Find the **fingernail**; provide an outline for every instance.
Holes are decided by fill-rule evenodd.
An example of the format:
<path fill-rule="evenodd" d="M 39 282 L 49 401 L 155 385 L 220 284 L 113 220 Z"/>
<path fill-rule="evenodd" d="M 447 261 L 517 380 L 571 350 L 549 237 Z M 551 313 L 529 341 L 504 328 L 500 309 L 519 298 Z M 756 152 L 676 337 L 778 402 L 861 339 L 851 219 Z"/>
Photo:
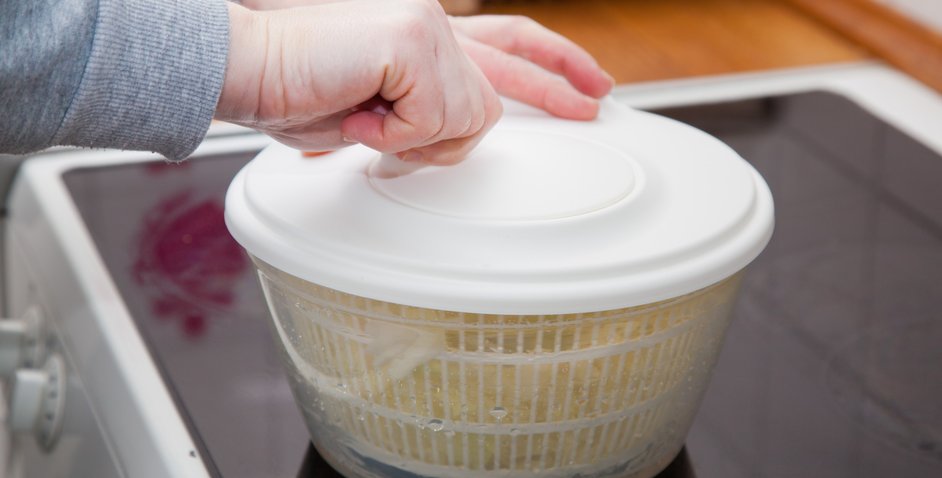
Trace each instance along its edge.
<path fill-rule="evenodd" d="M 342 136 L 342 140 L 347 143 L 355 143 L 358 142 L 346 136 Z"/>
<path fill-rule="evenodd" d="M 422 153 L 415 151 L 408 151 L 400 156 L 400 160 L 407 162 L 419 162 L 423 160 L 423 156 Z"/>
<path fill-rule="evenodd" d="M 612 75 L 607 72 L 603 72 L 605 76 L 608 80 L 611 85 L 615 85 L 616 80 L 615 79 Z"/>

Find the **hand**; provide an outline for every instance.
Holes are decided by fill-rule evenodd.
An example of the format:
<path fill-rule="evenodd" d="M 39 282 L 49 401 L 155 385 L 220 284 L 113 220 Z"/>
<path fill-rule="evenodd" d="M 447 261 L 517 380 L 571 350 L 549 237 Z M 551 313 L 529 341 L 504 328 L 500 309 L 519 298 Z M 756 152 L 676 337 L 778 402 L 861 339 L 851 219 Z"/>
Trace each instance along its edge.
<path fill-rule="evenodd" d="M 597 100 L 610 92 L 614 83 L 613 78 L 600 68 L 592 56 L 573 42 L 526 17 L 514 16 L 482 15 L 469 17 L 451 17 L 450 22 L 464 51 L 474 60 L 500 94 L 540 108 L 557 116 L 573 119 L 590 120 L 596 117 L 599 105 Z"/>
<path fill-rule="evenodd" d="M 590 54 L 571 41 L 528 18 L 520 16 L 484 15 L 467 17 L 450 17 L 450 22 L 460 45 L 485 74 L 499 94 L 527 103 L 564 118 L 588 120 L 595 118 L 598 111 L 598 99 L 609 93 L 614 83 L 613 78 L 601 68 Z M 340 0 L 244 0 L 242 4 L 259 9 L 270 9 L 344 1 Z"/>
<path fill-rule="evenodd" d="M 216 118 L 256 128 L 293 147 L 310 150 L 336 149 L 356 141 L 382 152 L 398 154 L 403 159 L 445 164 L 460 161 L 498 119 L 502 110 L 499 99 L 487 79 L 459 47 L 444 12 L 435 0 L 359 0 L 286 10 L 254 12 L 230 3 L 230 57 Z"/>

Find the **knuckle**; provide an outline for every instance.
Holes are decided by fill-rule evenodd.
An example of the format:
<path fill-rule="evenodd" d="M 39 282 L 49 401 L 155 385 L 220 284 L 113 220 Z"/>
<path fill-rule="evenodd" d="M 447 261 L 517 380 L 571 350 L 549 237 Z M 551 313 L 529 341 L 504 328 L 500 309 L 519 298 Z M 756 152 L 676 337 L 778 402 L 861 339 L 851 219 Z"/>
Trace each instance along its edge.
<path fill-rule="evenodd" d="M 398 35 L 402 40 L 411 41 L 419 45 L 425 44 L 430 38 L 432 33 L 428 27 L 428 24 L 419 17 L 412 15 L 404 14 L 398 25 Z"/>
<path fill-rule="evenodd" d="M 444 139 L 452 139 L 464 137 L 468 135 L 470 131 L 477 131 L 471 129 L 473 126 L 475 121 L 473 116 L 470 115 L 461 120 L 455 121 L 453 125 L 447 130 Z"/>
<path fill-rule="evenodd" d="M 407 0 L 401 4 L 401 10 L 414 20 L 420 21 L 426 24 L 432 23 L 437 17 L 445 17 L 440 4 L 435 0 Z"/>
<path fill-rule="evenodd" d="M 503 114 L 504 107 L 501 101 L 495 97 L 494 102 L 491 108 L 490 124 L 496 123 L 497 121 Z"/>
<path fill-rule="evenodd" d="M 484 97 L 484 99 L 473 112 L 469 120 L 469 126 L 466 131 L 469 133 L 476 133 L 484 128 L 488 122 L 488 111 L 490 108 L 488 99 Z"/>
<path fill-rule="evenodd" d="M 423 122 L 416 124 L 414 129 L 415 135 L 416 142 L 423 142 L 436 136 L 443 129 L 444 125 L 442 121 L 423 121 Z"/>
<path fill-rule="evenodd" d="M 471 119 L 469 127 L 467 130 L 468 133 L 476 133 L 484 128 L 487 123 L 487 117 L 482 111 L 478 114 L 474 115 Z"/>
<path fill-rule="evenodd" d="M 522 15 L 513 15 L 509 17 L 509 26 L 513 29 L 521 29 L 532 28 L 539 25 L 536 21 L 529 17 Z"/>
<path fill-rule="evenodd" d="M 461 162 L 473 148 L 473 142 L 468 140 L 456 140 L 456 141 L 447 145 L 447 147 L 443 148 L 436 152 L 434 162 L 439 165 L 452 165 Z"/>
<path fill-rule="evenodd" d="M 405 36 L 406 39 L 421 40 L 428 40 L 433 34 L 433 29 L 435 25 L 434 16 L 434 10 L 430 4 L 430 0 L 407 0 L 399 6 L 396 22 L 398 33 Z"/>

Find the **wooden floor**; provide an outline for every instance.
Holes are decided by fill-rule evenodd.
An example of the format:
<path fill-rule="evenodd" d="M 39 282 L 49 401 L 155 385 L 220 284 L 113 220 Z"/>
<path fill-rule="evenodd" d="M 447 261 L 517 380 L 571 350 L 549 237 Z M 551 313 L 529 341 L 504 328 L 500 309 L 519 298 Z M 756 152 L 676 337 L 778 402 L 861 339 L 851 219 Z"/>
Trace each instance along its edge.
<path fill-rule="evenodd" d="M 867 50 L 788 2 L 777 0 L 493 0 L 484 4 L 481 13 L 507 13 L 527 15 L 574 40 L 595 55 L 599 61 L 620 83 L 855 61 L 872 57 Z"/>

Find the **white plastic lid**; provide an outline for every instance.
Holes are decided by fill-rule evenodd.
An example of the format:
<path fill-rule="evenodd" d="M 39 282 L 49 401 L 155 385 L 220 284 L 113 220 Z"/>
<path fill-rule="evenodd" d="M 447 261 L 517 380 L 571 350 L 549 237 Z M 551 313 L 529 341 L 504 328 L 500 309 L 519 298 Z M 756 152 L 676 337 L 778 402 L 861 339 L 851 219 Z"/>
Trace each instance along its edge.
<path fill-rule="evenodd" d="M 732 275 L 757 256 L 769 240 L 773 226 L 773 203 L 767 185 L 753 168 L 723 143 L 685 124 L 631 109 L 607 98 L 595 122 L 559 120 L 534 109 L 509 102 L 503 119 L 464 162 L 450 167 L 415 166 L 358 145 L 310 159 L 279 143 L 266 149 L 234 178 L 226 197 L 226 222 L 235 239 L 254 256 L 288 273 L 317 284 L 367 298 L 420 307 L 463 312 L 503 314 L 555 314 L 599 311 L 649 303 L 689 293 Z"/>

